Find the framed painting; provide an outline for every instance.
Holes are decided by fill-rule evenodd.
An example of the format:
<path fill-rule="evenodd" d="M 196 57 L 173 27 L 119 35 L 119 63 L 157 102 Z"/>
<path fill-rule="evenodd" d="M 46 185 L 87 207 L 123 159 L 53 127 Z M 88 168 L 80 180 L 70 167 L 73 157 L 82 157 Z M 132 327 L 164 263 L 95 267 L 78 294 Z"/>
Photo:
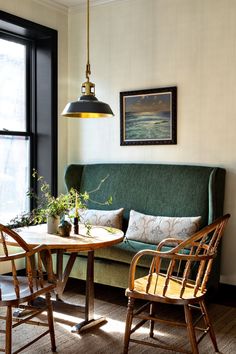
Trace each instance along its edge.
<path fill-rule="evenodd" d="M 121 122 L 120 126 L 121 130 L 120 139 L 120 145 L 144 145 L 167 144 L 177 144 L 177 87 L 167 87 L 163 88 L 152 89 L 124 92 L 120 92 L 120 116 Z"/>

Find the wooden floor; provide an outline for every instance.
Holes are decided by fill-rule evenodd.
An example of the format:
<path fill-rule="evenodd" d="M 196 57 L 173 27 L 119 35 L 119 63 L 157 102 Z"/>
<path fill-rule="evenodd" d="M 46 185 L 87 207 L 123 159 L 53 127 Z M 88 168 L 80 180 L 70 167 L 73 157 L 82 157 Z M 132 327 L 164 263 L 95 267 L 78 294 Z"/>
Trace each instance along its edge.
<path fill-rule="evenodd" d="M 74 311 L 70 312 L 70 315 L 64 315 L 56 311 L 54 315 L 56 321 L 55 325 L 57 348 L 57 353 L 62 354 L 70 354 L 74 353 L 89 354 L 121 354 L 122 350 L 127 298 L 124 295 L 124 290 L 101 286 L 96 286 L 95 291 L 95 317 L 106 316 L 107 323 L 101 327 L 86 333 L 80 334 L 74 334 L 70 332 L 70 326 L 77 322 L 79 322 L 84 318 L 81 314 Z M 222 354 L 236 354 L 236 307 L 212 303 L 209 306 L 210 313 L 213 321 L 219 347 Z M 156 329 L 156 337 L 161 342 L 166 341 L 173 344 L 180 340 L 186 338 L 186 333 L 185 329 L 173 328 L 168 328 L 164 325 L 159 325 Z M 73 303 L 83 303 L 83 284 L 76 282 L 69 286 L 65 293 L 65 298 Z M 24 340 L 33 336 L 36 330 L 39 331 L 42 329 L 31 326 L 23 327 L 23 330 L 14 330 L 14 342 L 20 344 Z M 143 346 L 131 343 L 129 354 L 151 354 L 156 353 L 165 354 L 174 352 Z M 50 353 L 50 343 L 49 338 L 45 337 L 27 350 L 23 354 L 44 353 Z M 164 316 L 182 317 L 182 309 L 176 306 L 173 307 L 160 305 L 160 310 Z M 211 343 L 207 336 L 200 344 L 200 349 L 202 354 L 206 354 L 214 353 Z M 140 330 L 140 336 L 143 338 L 148 336 L 148 327 Z M 78 287 L 80 286 L 80 295 L 78 295 Z"/>

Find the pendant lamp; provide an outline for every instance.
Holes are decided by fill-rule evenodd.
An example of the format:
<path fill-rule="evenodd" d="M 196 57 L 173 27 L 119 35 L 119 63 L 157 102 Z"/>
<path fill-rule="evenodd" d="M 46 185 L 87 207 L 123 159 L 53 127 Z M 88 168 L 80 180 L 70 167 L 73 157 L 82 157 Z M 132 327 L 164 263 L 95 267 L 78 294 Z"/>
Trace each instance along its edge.
<path fill-rule="evenodd" d="M 90 82 L 89 78 L 91 73 L 89 55 L 89 0 L 87 0 L 87 53 L 86 76 L 87 81 L 83 83 L 81 89 L 82 95 L 77 101 L 68 103 L 61 114 L 66 117 L 85 118 L 97 118 L 110 117 L 114 116 L 114 115 L 109 105 L 103 102 L 99 101 L 95 96 L 95 83 Z"/>

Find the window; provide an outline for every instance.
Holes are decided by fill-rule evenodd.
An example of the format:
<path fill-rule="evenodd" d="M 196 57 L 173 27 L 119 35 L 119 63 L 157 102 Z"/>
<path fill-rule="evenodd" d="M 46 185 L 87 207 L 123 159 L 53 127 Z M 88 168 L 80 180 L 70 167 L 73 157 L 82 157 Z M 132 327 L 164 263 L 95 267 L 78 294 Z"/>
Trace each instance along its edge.
<path fill-rule="evenodd" d="M 26 198 L 26 193 L 29 188 L 30 160 L 30 134 L 26 106 L 28 99 L 27 95 L 26 84 L 30 79 L 28 73 L 27 53 L 30 47 L 26 43 L 14 41 L 14 37 L 6 37 L 0 35 L 0 131 L 0 152 L 1 150 L 0 159 L 0 208 L 1 222 L 6 223 L 24 211 L 28 211 L 30 207 Z"/>
<path fill-rule="evenodd" d="M 0 11 L 0 152 L 0 223 L 5 224 L 17 215 L 34 207 L 25 195 L 30 188 L 37 190 L 37 186 L 33 185 L 32 171 L 34 167 L 49 183 L 53 194 L 57 194 L 57 31 Z"/>

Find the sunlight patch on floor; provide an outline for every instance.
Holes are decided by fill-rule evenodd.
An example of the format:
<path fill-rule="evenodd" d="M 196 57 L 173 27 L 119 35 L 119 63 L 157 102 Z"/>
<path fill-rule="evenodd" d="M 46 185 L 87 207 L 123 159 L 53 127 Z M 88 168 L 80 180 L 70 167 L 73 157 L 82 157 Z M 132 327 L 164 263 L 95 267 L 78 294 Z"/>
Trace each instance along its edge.
<path fill-rule="evenodd" d="M 81 316 L 81 318 L 56 312 L 54 312 L 54 319 L 58 326 L 62 327 L 62 328 L 71 333 L 71 330 L 72 326 L 83 321 L 84 320 Z M 100 329 L 109 334 L 114 333 L 118 333 L 122 335 L 124 334 L 125 330 L 125 323 L 122 321 L 111 319 L 113 318 L 106 317 L 107 323 L 101 326 Z M 149 328 L 147 327 L 142 327 L 138 329 L 138 334 L 149 335 Z M 160 332 L 156 330 L 155 329 L 155 333 L 159 336 L 167 337 L 167 333 Z M 97 317 L 99 316 L 95 316 L 95 320 Z M 78 336 L 77 332 L 76 335 Z"/>

